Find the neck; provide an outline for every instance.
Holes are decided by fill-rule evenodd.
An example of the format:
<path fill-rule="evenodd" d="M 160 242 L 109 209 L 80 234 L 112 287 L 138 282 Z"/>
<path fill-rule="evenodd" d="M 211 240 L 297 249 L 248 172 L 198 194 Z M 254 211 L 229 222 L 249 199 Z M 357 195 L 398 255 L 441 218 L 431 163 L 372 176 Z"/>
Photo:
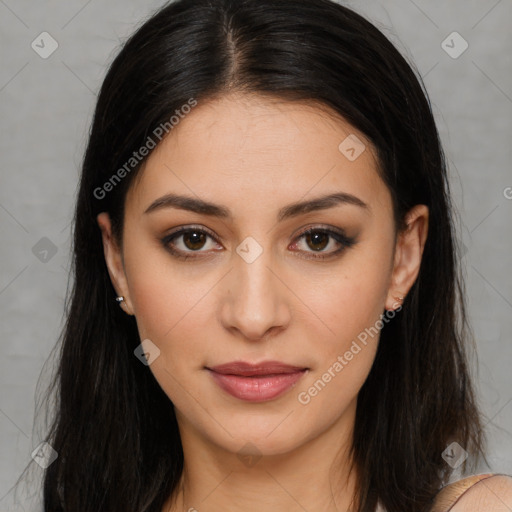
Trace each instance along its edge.
<path fill-rule="evenodd" d="M 349 452 L 351 448 L 356 401 L 345 410 L 342 417 L 326 431 L 287 453 L 269 455 L 253 454 L 242 455 L 230 452 L 204 438 L 188 424 L 184 429 L 185 419 L 179 418 L 185 462 L 179 487 L 163 508 L 163 512 L 213 512 L 231 510 L 243 510 L 247 512 L 259 512 L 264 509 L 276 512 L 303 512 L 308 509 L 317 512 L 339 512 L 353 510 L 352 503 L 356 490 L 356 475 L 350 468 Z"/>

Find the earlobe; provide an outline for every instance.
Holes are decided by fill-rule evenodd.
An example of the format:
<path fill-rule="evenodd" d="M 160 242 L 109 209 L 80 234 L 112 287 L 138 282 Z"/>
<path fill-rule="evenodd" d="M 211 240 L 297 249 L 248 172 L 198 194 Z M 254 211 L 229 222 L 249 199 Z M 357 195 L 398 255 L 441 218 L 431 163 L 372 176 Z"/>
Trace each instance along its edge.
<path fill-rule="evenodd" d="M 406 214 L 406 221 L 407 227 L 398 235 L 395 253 L 394 266 L 391 278 L 391 281 L 386 302 L 386 309 L 391 310 L 397 309 L 403 299 L 407 294 L 414 283 L 418 275 L 427 238 L 428 230 L 429 211 L 427 205 L 416 205 Z"/>
<path fill-rule="evenodd" d="M 105 260 L 113 287 L 116 291 L 117 297 L 112 297 L 112 301 L 116 300 L 121 308 L 128 314 L 133 315 L 133 311 L 129 295 L 126 277 L 120 249 L 118 244 L 113 235 L 110 217 L 107 212 L 102 212 L 97 217 L 98 224 L 101 231 Z M 118 297 L 123 297 L 123 300 L 118 300 Z"/>

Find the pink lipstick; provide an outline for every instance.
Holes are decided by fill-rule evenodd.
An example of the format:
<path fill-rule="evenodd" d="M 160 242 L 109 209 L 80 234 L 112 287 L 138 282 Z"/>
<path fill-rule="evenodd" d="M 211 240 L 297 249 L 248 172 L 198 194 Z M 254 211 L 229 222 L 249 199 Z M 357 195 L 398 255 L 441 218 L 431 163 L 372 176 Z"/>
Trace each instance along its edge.
<path fill-rule="evenodd" d="M 238 361 L 207 368 L 218 386 L 231 395 L 242 400 L 254 402 L 262 402 L 276 398 L 294 386 L 297 382 L 306 372 L 307 368 L 289 365 L 276 361 L 265 361 L 257 364 L 253 364 Z"/>

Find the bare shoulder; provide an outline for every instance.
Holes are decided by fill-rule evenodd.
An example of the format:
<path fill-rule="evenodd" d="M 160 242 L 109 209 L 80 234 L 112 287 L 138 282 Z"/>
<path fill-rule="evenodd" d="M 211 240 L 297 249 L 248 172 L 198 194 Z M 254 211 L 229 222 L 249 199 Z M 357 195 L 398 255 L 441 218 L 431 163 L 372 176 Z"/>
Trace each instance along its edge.
<path fill-rule="evenodd" d="M 452 507 L 444 510 L 452 512 L 508 512 L 512 511 L 512 476 L 497 474 L 495 475 L 477 475 L 452 484 L 455 488 L 458 483 L 459 494 Z"/>

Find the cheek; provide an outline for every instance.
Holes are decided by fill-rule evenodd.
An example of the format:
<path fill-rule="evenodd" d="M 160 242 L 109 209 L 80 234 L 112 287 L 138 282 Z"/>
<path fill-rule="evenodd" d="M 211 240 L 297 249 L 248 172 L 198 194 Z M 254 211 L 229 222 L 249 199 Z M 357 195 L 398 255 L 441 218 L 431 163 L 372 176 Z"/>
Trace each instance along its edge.
<path fill-rule="evenodd" d="M 311 313 L 307 336 L 309 343 L 308 349 L 316 354 L 316 364 L 313 370 L 297 390 L 296 394 L 298 403 L 314 418 L 318 413 L 327 421 L 339 415 L 357 395 L 371 369 L 379 342 L 381 329 L 386 323 L 383 319 L 384 305 L 388 289 L 389 273 L 386 261 L 379 261 L 372 256 L 360 253 L 344 265 L 342 275 L 336 279 L 331 276 L 315 276 L 314 281 L 319 285 L 306 296 L 306 302 L 312 311 L 318 311 L 324 326 L 319 337 L 318 324 Z"/>
<path fill-rule="evenodd" d="M 136 314 L 138 331 L 141 340 L 149 339 L 159 348 L 159 355 L 148 367 L 163 390 L 176 406 L 187 410 L 191 407 L 189 390 L 195 390 L 194 374 L 204 365 L 205 350 L 209 346 L 207 337 L 208 329 L 204 328 L 208 313 L 205 308 L 207 297 L 200 299 L 212 285 L 202 280 L 189 280 L 179 272 L 166 270 L 166 265 L 148 258 L 135 267 L 138 272 L 132 272 L 129 282 L 130 293 Z M 198 392 L 194 392 L 194 396 L 200 396 Z"/>
<path fill-rule="evenodd" d="M 179 374 L 184 369 L 197 369 L 203 366 L 206 347 L 211 346 L 208 335 L 211 331 L 212 314 L 208 309 L 206 297 L 201 300 L 205 293 L 212 286 L 205 286 L 205 282 L 192 284 L 184 290 L 176 289 L 177 279 L 173 280 L 172 286 L 163 279 L 158 279 L 154 281 L 148 280 L 134 281 L 132 290 L 136 297 L 134 303 L 136 311 L 137 325 L 141 339 L 150 339 L 160 350 L 159 364 L 152 365 L 152 369 L 156 372 L 158 367 L 162 365 L 171 372 Z"/>
<path fill-rule="evenodd" d="M 301 296 L 310 310 L 309 316 L 313 318 L 312 311 L 321 320 L 323 339 L 331 341 L 324 348 L 332 354 L 332 350 L 342 350 L 354 338 L 367 327 L 374 325 L 384 311 L 385 301 L 387 296 L 390 276 L 387 261 L 377 261 L 371 256 L 365 257 L 364 253 L 355 254 L 340 266 L 339 272 L 326 272 L 322 274 L 311 274 L 307 282 L 302 284 Z"/>
<path fill-rule="evenodd" d="M 382 326 L 381 313 L 381 299 L 379 291 L 380 283 L 370 280 L 364 283 L 345 282 L 331 287 L 331 301 L 325 301 L 322 311 L 327 315 L 331 313 L 326 322 L 335 334 L 320 336 L 312 328 L 308 334 L 309 340 L 315 340 L 307 348 L 316 354 L 314 367 L 307 377 L 293 393 L 298 412 L 304 420 L 301 427 L 304 436 L 308 437 L 338 420 L 350 406 L 355 404 L 358 394 L 372 367 L 378 346 Z M 318 302 L 315 307 L 321 306 Z"/>
<path fill-rule="evenodd" d="M 179 266 L 173 261 L 168 253 L 154 242 L 134 243 L 137 239 L 144 240 L 144 233 L 139 238 L 135 236 L 125 240 L 125 265 L 130 297 L 135 313 L 141 337 L 153 339 L 158 343 L 163 343 L 185 324 L 190 321 L 190 316 L 197 314 L 196 310 L 200 304 L 199 299 L 210 287 L 208 275 L 201 279 L 183 270 L 183 265 Z"/>
<path fill-rule="evenodd" d="M 174 403 L 186 407 L 190 397 L 183 389 L 195 389 L 194 375 L 204 367 L 207 356 L 214 359 L 212 339 L 214 326 L 218 320 L 215 315 L 215 295 L 219 274 L 211 269 L 174 262 L 165 250 L 147 245 L 143 250 L 127 241 L 125 248 L 125 264 L 128 280 L 130 297 L 134 308 L 140 340 L 148 339 L 159 348 L 159 355 L 151 364 L 149 368 L 162 388 Z M 217 332 L 216 338 L 220 339 L 221 335 Z"/>

